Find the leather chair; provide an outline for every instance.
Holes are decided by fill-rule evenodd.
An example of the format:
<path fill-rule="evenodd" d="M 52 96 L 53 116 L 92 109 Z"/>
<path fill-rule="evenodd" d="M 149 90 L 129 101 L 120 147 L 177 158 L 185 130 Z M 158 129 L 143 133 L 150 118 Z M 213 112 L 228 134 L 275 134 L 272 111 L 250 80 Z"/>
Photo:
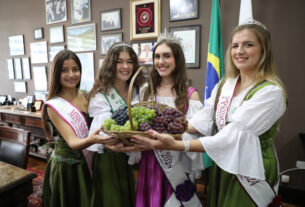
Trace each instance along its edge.
<path fill-rule="evenodd" d="M 13 165 L 26 169 L 27 167 L 30 143 L 30 138 L 31 132 L 29 131 L 17 128 L 4 126 L 0 126 L 0 160 Z"/>

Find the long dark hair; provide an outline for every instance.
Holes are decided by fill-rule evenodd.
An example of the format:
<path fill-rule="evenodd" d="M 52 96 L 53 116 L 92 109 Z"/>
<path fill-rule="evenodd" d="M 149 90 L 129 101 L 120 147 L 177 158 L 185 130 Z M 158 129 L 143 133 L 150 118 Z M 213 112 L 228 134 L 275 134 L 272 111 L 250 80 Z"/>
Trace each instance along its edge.
<path fill-rule="evenodd" d="M 49 91 L 47 99 L 48 100 L 52 99 L 54 97 L 61 91 L 62 87 L 60 83 L 60 81 L 61 71 L 65 60 L 68 60 L 73 59 L 79 67 L 80 73 L 82 73 L 82 70 L 81 63 L 77 55 L 73 52 L 69 50 L 61 50 L 54 58 L 51 68 L 51 75 L 49 87 Z M 46 109 L 46 105 L 44 105 L 43 108 L 42 112 L 43 128 L 46 135 L 48 139 L 52 138 L 51 132 L 46 119 L 47 112 Z M 80 86 L 80 81 L 77 85 L 76 90 L 78 90 Z"/>
<path fill-rule="evenodd" d="M 132 47 L 131 47 L 125 43 L 121 42 L 112 45 L 109 49 L 104 60 L 100 69 L 97 77 L 96 77 L 94 85 L 90 93 L 90 97 L 93 97 L 96 93 L 100 92 L 104 92 L 106 94 L 108 93 L 108 89 L 110 89 L 114 84 L 116 73 L 116 68 L 118 57 L 119 59 L 120 52 L 124 51 L 128 52 L 129 55 L 133 63 L 133 72 L 132 76 L 127 80 L 128 85 L 130 83 L 131 79 L 138 69 L 139 67 L 138 58 Z M 145 79 L 143 74 L 142 71 L 141 71 L 136 78 L 135 83 L 134 81 L 134 86 L 139 87 L 144 83 Z"/>
<path fill-rule="evenodd" d="M 173 54 L 175 59 L 175 68 L 171 75 L 174 83 L 172 88 L 176 91 L 175 105 L 177 109 L 183 112 L 184 110 L 184 106 L 188 101 L 187 93 L 188 91 L 188 87 L 189 87 L 187 83 L 188 77 L 186 70 L 186 67 L 184 54 L 182 49 L 180 45 L 176 42 L 171 41 L 167 39 L 162 39 L 164 40 L 159 41 L 154 48 L 153 55 L 153 59 L 154 61 L 156 48 L 161 45 L 164 44 L 171 48 Z M 151 76 L 152 78 L 154 91 L 160 86 L 162 77 L 159 74 L 155 67 L 155 65 L 153 65 L 151 72 Z M 150 93 L 150 88 L 147 88 L 144 93 L 144 100 L 148 100 Z"/>

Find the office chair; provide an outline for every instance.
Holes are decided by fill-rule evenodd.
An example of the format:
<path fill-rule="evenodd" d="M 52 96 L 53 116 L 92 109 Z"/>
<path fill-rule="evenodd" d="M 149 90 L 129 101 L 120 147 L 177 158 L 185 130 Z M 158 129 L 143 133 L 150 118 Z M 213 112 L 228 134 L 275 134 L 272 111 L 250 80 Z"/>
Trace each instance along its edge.
<path fill-rule="evenodd" d="M 30 142 L 30 138 L 31 132 L 29 131 L 17 128 L 5 126 L 0 126 L 0 161 L 2 161 L 22 168 L 26 169 L 27 165 L 29 152 Z"/>

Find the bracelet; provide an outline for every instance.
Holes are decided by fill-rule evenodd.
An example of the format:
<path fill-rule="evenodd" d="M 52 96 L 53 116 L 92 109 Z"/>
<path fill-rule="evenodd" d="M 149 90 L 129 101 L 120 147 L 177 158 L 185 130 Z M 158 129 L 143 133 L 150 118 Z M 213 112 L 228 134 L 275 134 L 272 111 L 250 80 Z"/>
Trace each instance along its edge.
<path fill-rule="evenodd" d="M 184 146 L 185 147 L 184 151 L 187 152 L 190 150 L 190 141 L 188 138 L 187 140 L 183 140 Z"/>

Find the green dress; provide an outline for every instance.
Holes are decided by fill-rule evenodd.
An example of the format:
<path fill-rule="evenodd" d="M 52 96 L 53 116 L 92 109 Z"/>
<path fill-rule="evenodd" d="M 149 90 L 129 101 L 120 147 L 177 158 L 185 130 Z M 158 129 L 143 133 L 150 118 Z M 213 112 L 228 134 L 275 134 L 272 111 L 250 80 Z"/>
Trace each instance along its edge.
<path fill-rule="evenodd" d="M 93 206 L 94 192 L 92 182 L 88 168 L 85 162 L 82 154 L 80 150 L 72 150 L 65 141 L 53 125 L 54 132 L 58 138 L 54 145 L 54 152 L 56 156 L 51 156 L 48 162 L 45 173 L 43 191 L 43 206 L 46 207 L 88 207 Z M 89 125 L 90 119 L 87 114 L 83 113 Z"/>
<path fill-rule="evenodd" d="M 213 162 L 210 173 L 209 184 L 208 198 L 207 205 L 209 207 L 254 207 L 256 206 L 250 198 L 242 187 L 237 178 L 234 174 L 231 174 L 223 170 L 219 167 Z M 279 120 L 273 124 L 273 126 L 259 137 L 261 148 L 265 173 L 266 180 L 273 186 L 275 184 L 278 175 L 277 170 L 277 161 L 275 155 L 274 148 L 273 150 L 274 137 L 277 131 Z M 269 82 L 266 82 L 256 87 L 249 92 L 244 100 L 248 100 L 259 90 L 265 86 L 273 84 Z"/>

